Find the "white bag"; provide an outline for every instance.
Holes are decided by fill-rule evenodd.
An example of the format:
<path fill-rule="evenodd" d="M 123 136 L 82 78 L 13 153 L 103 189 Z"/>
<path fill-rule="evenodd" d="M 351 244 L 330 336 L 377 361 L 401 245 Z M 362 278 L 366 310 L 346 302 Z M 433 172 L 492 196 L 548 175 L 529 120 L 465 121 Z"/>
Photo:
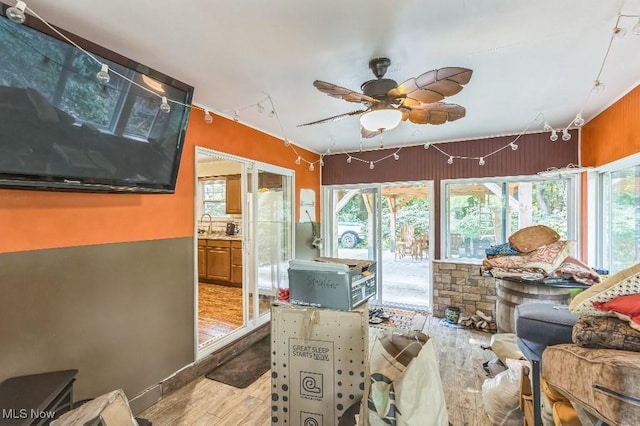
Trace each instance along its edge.
<path fill-rule="evenodd" d="M 400 332 L 392 330 L 378 331 L 372 344 L 370 359 L 370 384 L 367 404 L 368 412 L 366 424 L 374 426 L 396 424 L 394 425 L 449 426 L 444 394 L 433 343 L 425 334 L 417 332 Z"/>
<path fill-rule="evenodd" d="M 498 374 L 495 377 L 484 380 L 482 387 L 482 393 L 484 408 L 492 424 L 502 426 L 521 426 L 523 423 L 523 415 L 520 409 L 520 388 L 521 370 L 524 362 L 507 358 L 506 363 L 508 369 Z"/>

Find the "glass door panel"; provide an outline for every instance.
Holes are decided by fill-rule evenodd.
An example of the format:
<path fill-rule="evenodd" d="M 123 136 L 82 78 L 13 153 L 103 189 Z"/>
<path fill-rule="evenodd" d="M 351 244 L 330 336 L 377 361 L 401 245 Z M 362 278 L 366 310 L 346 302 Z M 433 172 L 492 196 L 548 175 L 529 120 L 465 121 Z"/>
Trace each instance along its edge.
<path fill-rule="evenodd" d="M 270 301 L 277 299 L 278 287 L 288 288 L 288 262 L 292 257 L 292 214 L 293 210 L 292 195 L 292 177 L 284 174 L 258 168 L 256 177 L 253 182 L 257 184 L 257 190 L 253 195 L 256 218 L 255 225 L 257 281 L 259 299 L 258 308 L 259 316 L 268 313 L 270 309 Z"/>

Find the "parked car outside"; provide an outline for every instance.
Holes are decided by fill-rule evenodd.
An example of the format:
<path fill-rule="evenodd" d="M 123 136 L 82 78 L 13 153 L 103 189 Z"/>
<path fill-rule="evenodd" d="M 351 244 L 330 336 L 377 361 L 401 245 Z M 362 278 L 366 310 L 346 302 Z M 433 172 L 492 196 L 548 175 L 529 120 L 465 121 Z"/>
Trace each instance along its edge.
<path fill-rule="evenodd" d="M 340 245 L 344 248 L 353 248 L 357 246 L 359 242 L 365 240 L 367 235 L 366 226 L 360 223 L 352 222 L 338 222 L 337 232 L 338 236 L 338 241 Z"/>

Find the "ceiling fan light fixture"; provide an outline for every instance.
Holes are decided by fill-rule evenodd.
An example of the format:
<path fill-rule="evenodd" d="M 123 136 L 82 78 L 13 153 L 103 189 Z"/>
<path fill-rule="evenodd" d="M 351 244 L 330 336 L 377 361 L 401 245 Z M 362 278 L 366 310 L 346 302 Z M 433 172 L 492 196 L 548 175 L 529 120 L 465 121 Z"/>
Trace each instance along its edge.
<path fill-rule="evenodd" d="M 386 131 L 397 127 L 402 118 L 402 112 L 396 109 L 390 108 L 382 108 L 378 109 L 374 109 L 360 116 L 361 125 L 366 129 L 370 131 Z"/>

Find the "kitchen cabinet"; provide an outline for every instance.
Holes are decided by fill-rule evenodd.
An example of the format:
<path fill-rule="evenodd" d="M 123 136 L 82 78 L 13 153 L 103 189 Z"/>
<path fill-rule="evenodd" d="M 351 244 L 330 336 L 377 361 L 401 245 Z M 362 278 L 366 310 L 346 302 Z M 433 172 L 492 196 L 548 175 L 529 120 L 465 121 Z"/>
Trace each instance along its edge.
<path fill-rule="evenodd" d="M 206 278 L 207 266 L 206 254 L 207 246 L 207 239 L 198 239 L 198 278 L 201 279 Z"/>
<path fill-rule="evenodd" d="M 230 175 L 226 177 L 226 214 L 241 214 L 242 212 L 241 179 L 240 175 Z"/>
<path fill-rule="evenodd" d="M 230 241 L 226 240 L 207 240 L 207 252 L 206 256 L 207 268 L 207 272 L 206 277 L 211 280 L 230 281 L 231 277 L 231 266 Z"/>
<path fill-rule="evenodd" d="M 231 241 L 231 282 L 235 284 L 242 284 L 242 241 Z"/>
<path fill-rule="evenodd" d="M 238 240 L 203 238 L 198 238 L 198 275 L 199 279 L 206 282 L 208 281 L 241 287 L 242 283 L 242 241 Z"/>

